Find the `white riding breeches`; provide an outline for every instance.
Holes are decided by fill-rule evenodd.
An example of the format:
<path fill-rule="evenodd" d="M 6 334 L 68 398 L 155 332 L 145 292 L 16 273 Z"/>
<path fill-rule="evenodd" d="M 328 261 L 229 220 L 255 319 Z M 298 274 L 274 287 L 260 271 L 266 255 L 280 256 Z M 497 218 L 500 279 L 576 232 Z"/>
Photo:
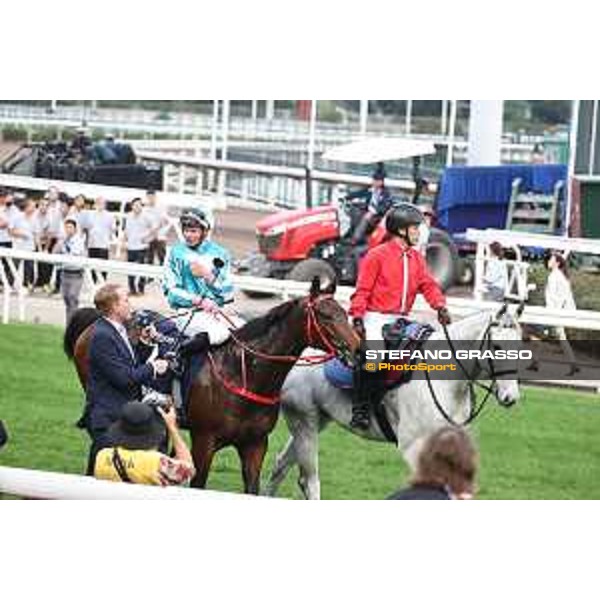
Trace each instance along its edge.
<path fill-rule="evenodd" d="M 363 321 L 364 323 L 367 340 L 383 340 L 383 331 L 382 333 L 383 326 L 394 322 L 402 316 L 401 314 L 386 314 L 378 312 L 373 312 L 369 311 L 365 313 Z"/>
<path fill-rule="evenodd" d="M 192 337 L 198 333 L 207 332 L 209 339 L 211 345 L 217 345 L 226 341 L 230 336 L 230 330 L 243 325 L 243 321 L 237 316 L 228 314 L 226 317 L 220 313 L 211 313 L 204 311 L 199 311 L 194 313 L 188 325 L 189 315 L 184 315 L 177 318 L 176 324 L 180 331 L 184 330 L 185 336 Z"/>

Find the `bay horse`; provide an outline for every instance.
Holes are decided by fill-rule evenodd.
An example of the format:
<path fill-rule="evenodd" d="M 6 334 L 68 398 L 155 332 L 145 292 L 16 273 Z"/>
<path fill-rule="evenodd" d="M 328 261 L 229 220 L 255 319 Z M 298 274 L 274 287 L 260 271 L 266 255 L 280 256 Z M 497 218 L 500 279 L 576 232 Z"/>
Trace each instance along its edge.
<path fill-rule="evenodd" d="M 338 354 L 351 364 L 360 344 L 360 340 L 348 322 L 347 314 L 334 298 L 335 284 L 321 291 L 319 279 L 315 277 L 308 296 L 289 301 L 277 306 L 264 315 L 233 331 L 231 338 L 218 347 L 212 348 L 207 359 L 193 381 L 189 393 L 187 420 L 192 440 L 192 453 L 197 473 L 191 483 L 192 487 L 204 487 L 216 452 L 228 446 L 234 446 L 240 456 L 245 493 L 258 494 L 262 466 L 268 445 L 268 436 L 275 426 L 279 412 L 279 394 L 287 375 L 307 347 L 317 348 L 331 355 Z M 88 348 L 93 324 L 100 315 L 95 309 L 85 308 L 75 313 L 65 334 L 64 349 L 68 356 L 73 358 L 80 381 L 84 390 L 88 371 Z M 302 362 L 317 362 L 324 358 L 320 355 L 303 357 Z"/>
<path fill-rule="evenodd" d="M 414 470 L 421 445 L 426 437 L 444 425 L 466 425 L 477 417 L 489 396 L 493 394 L 501 406 L 509 407 L 516 403 L 520 395 L 516 369 L 500 372 L 495 369 L 493 362 L 472 361 L 462 361 L 470 378 L 431 381 L 422 373 L 415 373 L 411 381 L 387 392 L 382 401 L 389 422 L 398 440 L 397 447 L 410 468 Z M 290 434 L 287 443 L 277 457 L 265 491 L 267 495 L 274 495 L 289 471 L 296 464 L 299 468 L 299 488 L 306 499 L 320 499 L 320 483 L 318 471 L 319 434 L 329 423 L 334 422 L 353 433 L 374 441 L 387 441 L 384 433 L 374 419 L 366 432 L 351 428 L 352 402 L 348 393 L 333 386 L 325 376 L 323 364 L 301 370 L 293 368 L 282 389 L 282 409 Z M 511 315 L 505 304 L 496 314 L 483 311 L 448 326 L 446 332 L 435 331 L 428 340 L 478 340 L 494 347 L 521 341 L 521 331 L 518 321 L 523 306 Z M 487 396 L 476 406 L 475 385 L 487 389 Z M 492 379 L 490 387 L 479 383 L 479 379 Z"/>

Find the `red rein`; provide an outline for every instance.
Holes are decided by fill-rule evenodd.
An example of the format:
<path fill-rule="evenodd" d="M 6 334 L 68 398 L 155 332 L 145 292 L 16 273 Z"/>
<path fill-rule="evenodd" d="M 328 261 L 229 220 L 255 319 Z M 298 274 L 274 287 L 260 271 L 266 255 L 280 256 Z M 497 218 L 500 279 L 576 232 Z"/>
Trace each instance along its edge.
<path fill-rule="evenodd" d="M 305 366 L 324 363 L 336 355 L 335 348 L 325 334 L 317 319 L 315 312 L 315 303 L 330 296 L 322 296 L 317 300 L 307 300 L 307 316 L 305 324 L 305 337 L 309 347 L 314 342 L 321 342 L 328 351 L 324 356 L 310 356 L 302 358 L 289 355 L 269 355 L 251 347 L 231 333 L 231 337 L 242 350 L 241 357 L 242 386 L 238 386 L 227 379 L 217 369 L 212 353 L 208 355 L 213 374 L 228 391 L 257 404 L 272 406 L 278 403 L 280 399 L 280 394 L 270 396 L 259 394 L 247 389 L 246 352 L 264 360 L 272 362 L 297 363 L 297 366 Z M 319 337 L 313 338 L 314 332 Z M 226 318 L 224 314 L 220 313 Z"/>

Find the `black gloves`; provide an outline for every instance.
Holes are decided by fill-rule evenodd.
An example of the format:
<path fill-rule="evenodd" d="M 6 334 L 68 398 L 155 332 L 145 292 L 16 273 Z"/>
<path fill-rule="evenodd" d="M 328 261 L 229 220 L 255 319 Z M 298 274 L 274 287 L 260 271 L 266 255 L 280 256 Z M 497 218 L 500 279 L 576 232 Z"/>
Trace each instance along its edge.
<path fill-rule="evenodd" d="M 352 322 L 353 327 L 355 331 L 360 338 L 364 340 L 366 337 L 366 331 L 364 325 L 363 319 L 361 318 L 354 318 Z"/>
<path fill-rule="evenodd" d="M 447 325 L 451 324 L 451 318 L 448 309 L 445 307 L 443 307 L 438 310 L 438 322 L 443 325 L 447 326 Z"/>

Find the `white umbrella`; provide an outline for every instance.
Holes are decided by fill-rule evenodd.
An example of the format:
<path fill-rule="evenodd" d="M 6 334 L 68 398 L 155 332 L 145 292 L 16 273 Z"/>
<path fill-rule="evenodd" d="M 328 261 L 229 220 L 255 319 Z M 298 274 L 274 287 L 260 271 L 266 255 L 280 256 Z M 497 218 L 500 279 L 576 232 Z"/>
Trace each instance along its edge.
<path fill-rule="evenodd" d="M 365 164 L 369 164 L 394 160 L 398 160 L 432 154 L 436 152 L 434 144 L 429 141 L 410 139 L 384 138 L 373 138 L 333 147 L 323 154 L 323 158 L 332 161 Z"/>

